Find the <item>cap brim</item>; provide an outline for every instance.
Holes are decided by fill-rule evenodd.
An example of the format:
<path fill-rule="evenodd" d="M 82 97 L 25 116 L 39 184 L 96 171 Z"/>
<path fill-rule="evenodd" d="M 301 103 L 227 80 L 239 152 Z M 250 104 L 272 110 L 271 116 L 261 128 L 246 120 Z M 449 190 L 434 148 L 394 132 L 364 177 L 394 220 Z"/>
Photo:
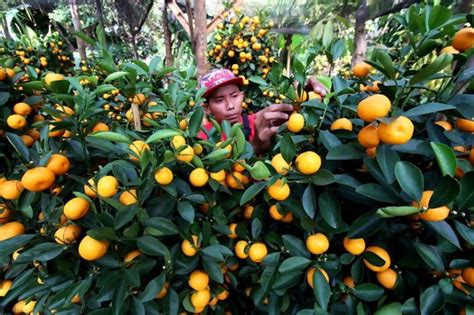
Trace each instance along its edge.
<path fill-rule="evenodd" d="M 219 88 L 223 86 L 231 84 L 235 84 L 239 86 L 243 85 L 243 78 L 239 77 L 235 77 L 235 78 L 228 80 L 217 85 L 207 90 L 206 91 L 203 96 L 207 99 L 213 93 Z"/>

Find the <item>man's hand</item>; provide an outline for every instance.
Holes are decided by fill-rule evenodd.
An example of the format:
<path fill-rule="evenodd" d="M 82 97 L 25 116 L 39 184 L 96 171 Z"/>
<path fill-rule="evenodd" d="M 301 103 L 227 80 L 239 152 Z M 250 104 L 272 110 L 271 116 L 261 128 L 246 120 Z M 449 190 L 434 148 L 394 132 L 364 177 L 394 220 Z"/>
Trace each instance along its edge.
<path fill-rule="evenodd" d="M 305 90 L 309 91 L 313 91 L 318 94 L 322 97 L 324 97 L 327 93 L 326 87 L 318 80 L 314 76 L 310 76 L 305 87 Z"/>
<path fill-rule="evenodd" d="M 252 144 L 256 153 L 260 153 L 270 148 L 271 144 L 271 139 L 276 133 L 280 125 L 284 123 L 288 120 L 290 112 L 294 111 L 293 106 L 286 104 L 273 104 L 256 113 L 255 124 L 255 135 Z"/>

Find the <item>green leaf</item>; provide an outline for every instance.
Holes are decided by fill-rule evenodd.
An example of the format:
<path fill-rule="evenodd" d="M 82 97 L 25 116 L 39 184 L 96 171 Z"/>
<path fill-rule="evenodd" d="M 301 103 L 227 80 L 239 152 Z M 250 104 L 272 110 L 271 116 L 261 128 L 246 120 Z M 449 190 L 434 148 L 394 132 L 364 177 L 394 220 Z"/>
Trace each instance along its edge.
<path fill-rule="evenodd" d="M 288 249 L 290 253 L 290 255 L 295 256 L 300 256 L 308 258 L 310 258 L 310 254 L 307 250 L 302 240 L 299 238 L 295 236 L 288 234 L 282 236 L 282 240 L 286 249 Z"/>
<path fill-rule="evenodd" d="M 448 146 L 442 143 L 429 142 L 434 152 L 439 166 L 443 175 L 443 176 L 448 175 L 454 177 L 457 164 L 456 160 L 456 156 L 453 150 Z"/>
<path fill-rule="evenodd" d="M 383 70 L 383 72 L 388 78 L 392 79 L 395 77 L 395 73 L 393 65 L 393 62 L 390 56 L 384 50 L 378 49 L 375 54 L 375 58 L 379 61 L 382 66 Z"/>
<path fill-rule="evenodd" d="M 312 219 L 314 219 L 317 207 L 317 202 L 316 195 L 313 190 L 311 185 L 308 185 L 303 194 L 302 199 L 303 208 L 306 214 Z"/>
<path fill-rule="evenodd" d="M 388 184 L 392 184 L 395 180 L 395 171 L 394 171 L 396 163 L 399 162 L 400 159 L 397 153 L 388 145 L 382 145 L 377 148 L 377 154 L 376 159 L 383 174 Z"/>
<path fill-rule="evenodd" d="M 410 82 L 411 85 L 418 83 L 428 78 L 444 69 L 444 68 L 450 64 L 453 58 L 454 57 L 450 54 L 441 54 L 435 61 L 419 70 L 411 79 Z"/>
<path fill-rule="evenodd" d="M 167 247 L 155 237 L 145 235 L 145 236 L 140 237 L 137 241 L 137 245 L 140 250 L 144 253 L 148 255 L 155 256 L 164 256 L 164 260 L 169 260 L 171 256 L 169 251 Z"/>
<path fill-rule="evenodd" d="M 85 42 L 92 46 L 95 46 L 96 44 L 96 42 L 90 37 L 85 33 L 81 31 L 77 32 L 74 34 Z"/>
<path fill-rule="evenodd" d="M 376 310 L 374 314 L 375 315 L 402 315 L 402 307 L 401 303 L 397 302 L 392 302 L 392 303 L 384 305 Z"/>
<path fill-rule="evenodd" d="M 457 180 L 449 176 L 444 176 L 442 180 L 437 184 L 435 189 L 430 199 L 429 204 L 429 208 L 434 208 L 444 206 L 451 202 L 457 197 L 460 191 L 460 186 Z"/>
<path fill-rule="evenodd" d="M 325 25 L 324 28 L 323 34 L 322 41 L 323 46 L 327 49 L 329 48 L 331 43 L 333 39 L 333 34 L 334 34 L 332 21 L 330 20 L 328 20 Z"/>
<path fill-rule="evenodd" d="M 88 135 L 88 137 L 90 137 L 107 140 L 116 142 L 130 144 L 132 141 L 126 136 L 125 135 L 114 132 L 108 131 L 101 131 L 103 132 L 98 132 Z"/>
<path fill-rule="evenodd" d="M 427 264 L 429 266 L 433 269 L 440 271 L 446 270 L 445 269 L 444 264 L 441 256 L 437 248 L 433 246 L 424 244 L 422 243 L 415 243 L 414 245 L 416 250 L 420 256 Z"/>
<path fill-rule="evenodd" d="M 366 156 L 367 154 L 363 148 L 359 146 L 356 146 L 348 144 L 344 144 L 330 149 L 326 157 L 327 160 L 352 160 L 359 159 Z"/>
<path fill-rule="evenodd" d="M 396 206 L 392 207 L 379 208 L 376 213 L 378 215 L 381 217 L 386 218 L 402 216 L 404 216 L 420 212 L 420 209 L 416 207 L 406 206 L 401 206 L 395 207 Z"/>
<path fill-rule="evenodd" d="M 95 89 L 94 94 L 97 96 L 99 96 L 107 92 L 109 92 L 117 88 L 113 85 L 109 84 L 105 84 L 100 86 Z M 113 69 L 112 70 L 113 72 Z"/>
<path fill-rule="evenodd" d="M 0 252 L 0 257 L 6 256 L 9 255 L 27 243 L 37 235 L 33 234 L 24 234 L 22 235 L 18 235 L 18 236 L 1 241 Z"/>
<path fill-rule="evenodd" d="M 2 106 L 7 103 L 8 100 L 10 96 L 10 93 L 8 92 L 0 92 L 0 106 Z"/>
<path fill-rule="evenodd" d="M 213 151 L 203 158 L 203 160 L 205 159 L 213 161 L 219 161 L 225 159 L 229 154 L 230 153 L 229 150 L 225 149 L 221 148 L 223 149 L 218 149 Z"/>
<path fill-rule="evenodd" d="M 294 143 L 290 135 L 291 134 L 286 133 L 281 140 L 280 144 L 280 148 L 282 155 L 286 162 L 287 161 L 292 161 L 294 157 L 296 154 L 296 148 Z"/>
<path fill-rule="evenodd" d="M 163 272 L 160 276 L 156 277 L 149 282 L 143 291 L 139 296 L 140 301 L 144 302 L 148 302 L 153 300 L 157 294 L 161 291 L 165 284 L 165 279 L 166 281 L 165 275 L 167 275 Z"/>
<path fill-rule="evenodd" d="M 458 248 L 461 249 L 461 247 L 458 239 L 455 233 L 451 227 L 447 222 L 443 221 L 439 221 L 435 222 L 425 221 L 425 223 L 439 235 Z"/>
<path fill-rule="evenodd" d="M 30 157 L 29 152 L 22 139 L 18 135 L 11 133 L 7 132 L 6 135 L 7 139 L 19 154 L 25 161 L 29 161 Z"/>
<path fill-rule="evenodd" d="M 327 310 L 327 309 L 329 302 L 331 291 L 329 284 L 326 279 L 322 273 L 320 269 L 317 268 L 313 276 L 313 285 L 314 283 L 313 291 L 317 301 L 320 306 L 325 310 Z"/>
<path fill-rule="evenodd" d="M 474 187 L 474 172 L 470 171 L 472 172 L 465 173 L 460 182 L 461 189 L 460 187 L 460 192 L 456 199 L 458 204 L 461 209 L 465 209 L 469 208 L 474 207 L 474 189 L 471 188 Z"/>
<path fill-rule="evenodd" d="M 408 117 L 414 117 L 429 114 L 431 114 L 435 112 L 439 112 L 449 110 L 456 109 L 456 107 L 452 105 L 440 103 L 425 103 L 427 104 L 418 105 L 412 108 L 404 113 L 403 116 Z"/>
<path fill-rule="evenodd" d="M 241 198 L 240 203 L 241 206 L 247 203 L 248 202 L 264 189 L 266 185 L 266 181 L 262 181 L 252 184 L 250 187 L 246 189 Z"/>
<path fill-rule="evenodd" d="M 319 139 L 321 142 L 328 150 L 339 146 L 342 145 L 342 142 L 333 134 L 328 130 L 321 130 L 319 134 Z"/>
<path fill-rule="evenodd" d="M 339 226 L 341 219 L 341 210 L 340 205 L 336 196 L 332 193 L 327 190 L 326 189 L 319 197 L 318 203 L 321 215 L 328 225 L 335 229 Z"/>
<path fill-rule="evenodd" d="M 381 298 L 384 292 L 384 289 L 374 284 L 368 283 L 363 283 L 365 284 L 360 284 L 355 286 L 354 288 L 353 295 L 360 299 L 364 301 L 371 302 L 377 301 L 377 300 Z"/>
<path fill-rule="evenodd" d="M 187 222 L 191 224 L 194 222 L 195 215 L 195 211 L 191 203 L 187 201 L 180 201 L 178 204 L 178 211 L 181 217 Z"/>
<path fill-rule="evenodd" d="M 356 188 L 356 192 L 371 199 L 386 203 L 396 204 L 400 202 L 400 198 L 391 191 L 386 189 L 385 187 L 379 184 L 374 183 L 365 184 L 361 185 Z"/>
<path fill-rule="evenodd" d="M 199 106 L 193 113 L 191 116 L 189 123 L 189 133 L 191 137 L 195 137 L 199 132 L 201 127 L 204 116 L 204 112 L 201 106 Z"/>
<path fill-rule="evenodd" d="M 258 76 L 252 76 L 248 78 L 249 81 L 257 84 L 263 86 L 267 86 L 268 84 L 265 80 Z"/>
<path fill-rule="evenodd" d="M 257 161 L 253 166 L 250 172 L 251 177 L 256 180 L 265 180 L 269 178 L 271 174 L 267 167 L 263 161 Z"/>
<path fill-rule="evenodd" d="M 177 135 L 181 135 L 182 133 L 179 131 L 174 130 L 170 129 L 162 129 L 160 130 L 159 130 L 154 133 L 147 138 L 146 143 L 153 143 L 163 139 L 165 139 L 173 137 Z"/>
<path fill-rule="evenodd" d="M 361 215 L 352 223 L 351 227 L 348 232 L 347 236 L 352 239 L 353 238 L 367 238 L 376 233 L 379 228 L 383 226 L 383 219 L 375 214 L 375 213 L 371 211 Z"/>
<path fill-rule="evenodd" d="M 126 282 L 119 278 L 115 281 L 113 294 L 111 302 L 112 308 L 112 314 L 115 315 L 120 315 L 124 308 L 126 309 L 125 305 L 127 305 L 127 299 L 128 301 L 127 292 L 127 286 Z"/>
<path fill-rule="evenodd" d="M 110 227 L 105 227 L 101 228 L 91 229 L 87 231 L 87 235 L 88 235 L 97 240 L 112 240 L 116 239 L 116 235 L 114 229 Z"/>
<path fill-rule="evenodd" d="M 174 223 L 170 220 L 166 218 L 156 217 L 150 217 L 152 218 L 147 218 L 144 222 L 145 225 L 153 228 L 160 233 L 155 234 L 155 236 L 172 235 L 178 234 L 178 229 Z"/>
<path fill-rule="evenodd" d="M 306 268 L 311 262 L 310 260 L 304 257 L 297 256 L 288 258 L 282 262 L 278 269 L 280 273 L 287 273 L 296 271 L 300 271 Z"/>
<path fill-rule="evenodd" d="M 202 263 L 205 271 L 208 273 L 210 278 L 218 283 L 223 283 L 224 279 L 222 271 L 220 267 L 219 263 L 216 262 L 206 257 L 202 257 Z"/>
<path fill-rule="evenodd" d="M 455 220 L 454 222 L 456 229 L 461 237 L 465 240 L 467 241 L 470 246 L 474 246 L 474 229 L 471 228 Z"/>
<path fill-rule="evenodd" d="M 418 201 L 421 200 L 422 195 L 424 188 L 424 180 L 422 172 L 416 166 L 408 162 L 400 161 L 395 164 L 395 175 L 398 182 L 403 191 L 414 201 Z"/>
<path fill-rule="evenodd" d="M 418 58 L 420 58 L 434 51 L 440 45 L 436 40 L 430 39 L 428 39 L 423 41 L 416 51 L 416 54 Z"/>
<path fill-rule="evenodd" d="M 130 73 L 129 72 L 123 71 L 117 71 L 119 72 L 115 72 L 109 75 L 105 78 L 104 83 L 106 83 L 110 81 L 113 81 L 124 76 L 126 76 Z"/>
<path fill-rule="evenodd" d="M 173 315 L 177 315 L 178 313 L 180 302 L 179 297 L 175 290 L 173 290 L 170 286 L 170 288 L 167 295 L 165 296 L 164 300 L 165 314 Z"/>
<path fill-rule="evenodd" d="M 444 296 L 438 285 L 434 285 L 425 290 L 421 295 L 420 302 L 420 309 L 421 315 L 427 315 L 436 314 L 444 306 L 445 302 Z"/>
<path fill-rule="evenodd" d="M 331 184 L 335 182 L 334 174 L 330 171 L 325 169 L 320 169 L 318 172 L 311 177 L 311 182 L 315 185 L 322 186 L 326 186 Z"/>

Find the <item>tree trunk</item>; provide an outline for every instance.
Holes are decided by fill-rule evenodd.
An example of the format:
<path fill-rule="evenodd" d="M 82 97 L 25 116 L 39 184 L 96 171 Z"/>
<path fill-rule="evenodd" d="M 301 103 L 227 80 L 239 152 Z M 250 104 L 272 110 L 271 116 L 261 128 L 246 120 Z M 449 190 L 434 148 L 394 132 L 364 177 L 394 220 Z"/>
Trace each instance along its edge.
<path fill-rule="evenodd" d="M 193 53 L 196 54 L 196 39 L 194 33 L 194 20 L 193 11 L 191 6 L 191 2 L 190 0 L 186 0 L 186 6 L 188 17 L 188 22 L 190 34 L 189 33 L 190 37 L 192 46 Z"/>
<path fill-rule="evenodd" d="M 194 3 L 195 30 L 197 30 L 195 33 L 195 45 L 197 69 L 198 81 L 207 71 L 206 57 L 207 39 L 207 28 L 206 9 L 205 0 L 195 0 Z"/>
<path fill-rule="evenodd" d="M 101 0 L 95 0 L 96 8 L 96 17 L 99 24 L 104 28 L 105 28 L 103 16 L 103 12 L 102 7 Z"/>
<path fill-rule="evenodd" d="M 365 24 L 367 20 L 368 16 L 367 0 L 362 0 L 360 5 L 355 13 L 356 18 L 355 25 L 355 39 L 354 37 L 355 50 L 352 57 L 352 68 L 356 64 L 364 60 L 367 47 L 366 35 Z"/>
<path fill-rule="evenodd" d="M 70 9 L 71 13 L 72 20 L 75 32 L 78 32 L 82 30 L 81 22 L 78 13 L 76 0 L 69 0 Z M 77 45 L 79 52 L 81 60 L 82 61 L 86 61 L 87 57 L 86 55 L 85 44 L 83 40 L 76 36 Z"/>
<path fill-rule="evenodd" d="M 167 5 L 165 2 L 163 5 L 162 19 L 164 35 L 165 51 L 165 66 L 170 68 L 173 64 L 172 46 L 172 42 L 171 34 L 168 23 L 168 14 Z"/>
<path fill-rule="evenodd" d="M 9 30 L 9 27 L 7 19 L 6 14 L 2 14 L 2 26 L 4 35 L 7 40 L 11 41 L 13 40 Z"/>

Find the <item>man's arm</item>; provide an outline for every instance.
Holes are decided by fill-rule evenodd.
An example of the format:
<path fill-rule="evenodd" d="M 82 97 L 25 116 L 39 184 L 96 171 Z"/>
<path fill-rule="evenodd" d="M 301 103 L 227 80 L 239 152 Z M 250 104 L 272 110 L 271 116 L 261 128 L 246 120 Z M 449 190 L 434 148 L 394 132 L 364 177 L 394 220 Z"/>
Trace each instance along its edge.
<path fill-rule="evenodd" d="M 273 104 L 256 113 L 255 124 L 255 133 L 254 137 L 251 142 L 253 147 L 256 154 L 262 153 L 270 149 L 271 145 L 271 141 L 273 137 L 276 133 L 280 125 L 287 121 L 290 113 L 294 110 L 293 106 L 286 104 Z"/>

